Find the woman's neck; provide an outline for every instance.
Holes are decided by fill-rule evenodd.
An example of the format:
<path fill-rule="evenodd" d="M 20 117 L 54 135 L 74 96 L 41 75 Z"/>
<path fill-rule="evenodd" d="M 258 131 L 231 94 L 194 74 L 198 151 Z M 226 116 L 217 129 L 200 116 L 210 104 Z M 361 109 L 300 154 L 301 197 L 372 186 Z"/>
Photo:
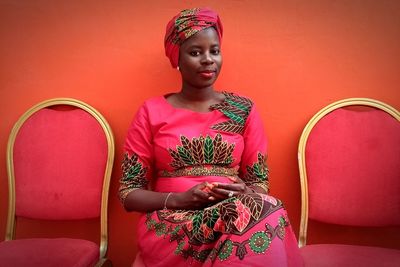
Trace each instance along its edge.
<path fill-rule="evenodd" d="M 208 112 L 210 111 L 209 107 L 214 104 L 217 104 L 223 101 L 225 97 L 222 93 L 216 92 L 212 87 L 199 89 L 195 88 L 191 88 L 183 87 L 179 93 L 172 94 L 167 97 L 167 101 L 173 106 L 177 108 L 182 108 L 187 109 L 198 112 Z"/>
<path fill-rule="evenodd" d="M 204 88 L 186 88 L 184 86 L 178 94 L 181 99 L 184 100 L 196 102 L 202 102 L 211 100 L 215 98 L 218 94 L 212 87 Z"/>

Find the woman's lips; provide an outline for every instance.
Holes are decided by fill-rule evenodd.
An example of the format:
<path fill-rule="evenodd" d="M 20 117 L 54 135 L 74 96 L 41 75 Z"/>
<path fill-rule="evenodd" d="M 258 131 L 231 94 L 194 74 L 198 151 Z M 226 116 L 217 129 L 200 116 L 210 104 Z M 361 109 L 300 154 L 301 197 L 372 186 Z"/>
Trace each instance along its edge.
<path fill-rule="evenodd" d="M 199 71 L 199 75 L 204 78 L 210 79 L 211 78 L 215 75 L 215 71 L 201 71 L 200 73 Z"/>

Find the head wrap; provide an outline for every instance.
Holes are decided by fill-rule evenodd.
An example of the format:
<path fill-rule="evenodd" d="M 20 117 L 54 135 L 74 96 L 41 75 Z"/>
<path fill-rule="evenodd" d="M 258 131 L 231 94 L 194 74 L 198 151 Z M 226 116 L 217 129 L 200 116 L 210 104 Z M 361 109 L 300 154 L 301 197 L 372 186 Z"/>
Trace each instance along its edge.
<path fill-rule="evenodd" d="M 216 12 L 208 8 L 195 8 L 184 10 L 170 20 L 166 28 L 166 33 L 164 41 L 166 55 L 170 60 L 172 67 L 175 68 L 178 66 L 179 56 L 179 49 L 181 45 L 184 41 L 200 31 L 210 27 L 214 27 L 218 34 L 220 41 L 221 41 L 223 29 L 219 16 Z"/>

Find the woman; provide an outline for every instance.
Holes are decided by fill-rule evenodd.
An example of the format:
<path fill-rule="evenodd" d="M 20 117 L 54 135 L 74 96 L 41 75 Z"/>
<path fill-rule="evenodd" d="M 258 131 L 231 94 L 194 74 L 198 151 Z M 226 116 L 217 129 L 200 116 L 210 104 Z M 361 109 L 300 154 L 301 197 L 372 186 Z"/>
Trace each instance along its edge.
<path fill-rule="evenodd" d="M 168 23 L 164 47 L 172 65 L 181 72 L 182 86 L 180 92 L 147 100 L 138 111 L 127 134 L 120 191 L 120 198 L 126 210 L 144 212 L 139 222 L 138 239 L 140 252 L 145 266 L 239 266 L 300 266 L 300 262 L 295 238 L 289 225 L 289 221 L 280 201 L 268 195 L 268 170 L 265 162 L 266 142 L 260 117 L 253 102 L 248 98 L 231 93 L 215 91 L 214 84 L 222 67 L 222 56 L 220 52 L 222 26 L 218 14 L 207 8 L 183 10 Z"/>

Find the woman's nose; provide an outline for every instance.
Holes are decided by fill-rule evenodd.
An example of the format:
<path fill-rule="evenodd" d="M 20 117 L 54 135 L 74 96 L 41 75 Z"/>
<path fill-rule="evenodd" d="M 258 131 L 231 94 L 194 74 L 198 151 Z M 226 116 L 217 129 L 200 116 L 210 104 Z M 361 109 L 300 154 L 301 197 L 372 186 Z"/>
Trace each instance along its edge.
<path fill-rule="evenodd" d="M 204 53 L 203 55 L 202 62 L 200 63 L 205 64 L 213 64 L 214 62 L 213 58 L 212 57 L 211 53 Z"/>

